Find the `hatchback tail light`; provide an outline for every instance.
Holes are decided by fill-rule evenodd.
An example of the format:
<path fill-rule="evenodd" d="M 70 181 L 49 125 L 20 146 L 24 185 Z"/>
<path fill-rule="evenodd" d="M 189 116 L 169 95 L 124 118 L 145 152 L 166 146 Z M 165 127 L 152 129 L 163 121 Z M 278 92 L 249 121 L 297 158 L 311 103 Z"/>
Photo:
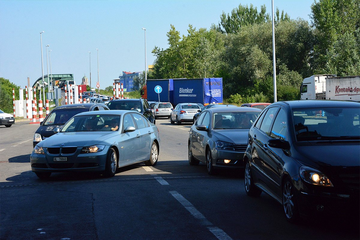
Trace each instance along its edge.
<path fill-rule="evenodd" d="M 157 112 L 160 110 L 156 109 L 156 113 Z"/>
<path fill-rule="evenodd" d="M 180 114 L 183 114 L 187 112 L 183 110 L 182 110 L 181 109 Z"/>

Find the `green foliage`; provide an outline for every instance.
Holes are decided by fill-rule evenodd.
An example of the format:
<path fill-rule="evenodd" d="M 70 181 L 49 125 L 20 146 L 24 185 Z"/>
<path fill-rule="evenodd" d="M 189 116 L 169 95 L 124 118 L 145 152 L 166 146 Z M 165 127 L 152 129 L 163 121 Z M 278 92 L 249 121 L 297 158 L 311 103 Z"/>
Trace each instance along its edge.
<path fill-rule="evenodd" d="M 142 88 L 145 84 L 145 72 L 144 72 L 139 76 L 141 77 L 136 76 L 133 80 L 133 86 L 134 86 L 132 90 L 138 91 L 138 90 L 142 89 Z"/>
<path fill-rule="evenodd" d="M 16 84 L 11 83 L 8 79 L 0 78 L 0 109 L 4 111 L 5 112 L 12 113 L 13 111 L 13 88 L 15 91 L 15 99 L 18 100 L 19 100 L 19 91 L 20 87 L 15 85 Z"/>
<path fill-rule="evenodd" d="M 337 41 L 334 42 L 334 47 L 327 51 L 325 58 L 326 60 L 326 64 L 323 72 L 335 74 L 339 76 L 360 75 L 360 42 L 358 42 L 354 34 L 350 33 L 346 33 L 339 37 Z M 357 30 L 357 34 L 359 34 L 359 30 Z"/>
<path fill-rule="evenodd" d="M 261 92 L 259 93 L 254 94 L 256 95 L 244 97 L 242 103 L 246 103 L 263 102 L 269 102 L 269 98 L 266 96 Z"/>
<path fill-rule="evenodd" d="M 315 28 L 316 44 L 314 47 L 314 55 L 315 59 L 314 63 L 314 67 L 317 72 L 321 72 L 325 69 L 331 68 L 328 64 L 332 65 L 329 61 L 329 57 L 337 54 L 341 54 L 341 48 L 334 49 L 344 34 L 352 34 L 358 30 L 360 26 L 360 1 L 356 0 L 321 0 L 312 4 L 312 13 L 311 17 Z M 329 49 L 333 52 L 328 53 Z M 355 56 L 351 58 L 356 58 Z"/>
<path fill-rule="evenodd" d="M 236 94 L 230 95 L 230 96 L 227 100 L 228 103 L 240 104 L 242 101 L 242 96 L 238 93 L 234 93 Z"/>

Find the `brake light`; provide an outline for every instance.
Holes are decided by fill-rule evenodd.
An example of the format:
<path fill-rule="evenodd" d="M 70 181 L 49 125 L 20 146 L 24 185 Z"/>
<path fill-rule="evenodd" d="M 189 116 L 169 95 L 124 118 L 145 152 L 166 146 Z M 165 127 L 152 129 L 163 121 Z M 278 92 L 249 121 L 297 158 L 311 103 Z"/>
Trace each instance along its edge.
<path fill-rule="evenodd" d="M 156 113 L 157 112 L 160 110 L 156 109 Z"/>
<path fill-rule="evenodd" d="M 182 110 L 181 109 L 180 114 L 186 113 L 186 111 Z"/>

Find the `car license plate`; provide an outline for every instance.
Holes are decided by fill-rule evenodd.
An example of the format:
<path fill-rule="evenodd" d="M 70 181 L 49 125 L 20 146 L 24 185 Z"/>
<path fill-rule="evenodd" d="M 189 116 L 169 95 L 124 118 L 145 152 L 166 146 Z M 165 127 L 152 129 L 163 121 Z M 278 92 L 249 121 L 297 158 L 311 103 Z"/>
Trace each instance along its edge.
<path fill-rule="evenodd" d="M 9 122 L 14 122 L 14 120 L 9 120 Z"/>
<path fill-rule="evenodd" d="M 54 159 L 52 160 L 57 161 L 67 161 L 67 157 L 54 157 Z"/>

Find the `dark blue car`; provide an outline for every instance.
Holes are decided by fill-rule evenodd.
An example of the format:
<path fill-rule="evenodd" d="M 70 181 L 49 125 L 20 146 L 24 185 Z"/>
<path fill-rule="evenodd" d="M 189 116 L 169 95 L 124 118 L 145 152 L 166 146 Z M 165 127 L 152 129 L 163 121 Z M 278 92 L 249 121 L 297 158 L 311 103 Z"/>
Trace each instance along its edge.
<path fill-rule="evenodd" d="M 324 219 L 330 216 L 342 217 L 353 220 L 359 220 L 360 155 L 360 103 L 340 101 L 315 101 L 306 100 L 298 101 L 279 102 L 272 104 L 264 110 L 249 131 L 249 143 L 244 157 L 245 171 L 244 184 L 246 193 L 251 196 L 259 196 L 261 192 L 265 192 L 282 204 L 285 217 L 290 222 L 297 222 L 303 216 L 315 216 Z"/>

